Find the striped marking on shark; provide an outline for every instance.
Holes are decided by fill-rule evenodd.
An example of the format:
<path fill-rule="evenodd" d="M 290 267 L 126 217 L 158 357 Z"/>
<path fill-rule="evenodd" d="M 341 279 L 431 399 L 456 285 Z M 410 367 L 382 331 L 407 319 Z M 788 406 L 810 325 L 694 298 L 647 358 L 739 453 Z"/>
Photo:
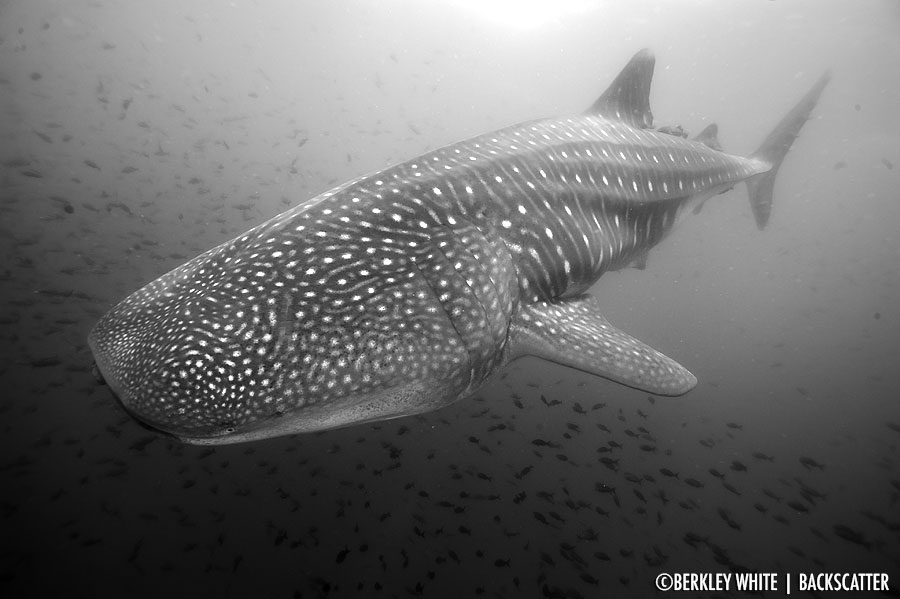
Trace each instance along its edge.
<path fill-rule="evenodd" d="M 637 54 L 585 114 L 522 123 L 448 146 L 347 183 L 311 199 L 198 256 L 133 293 L 101 318 L 87 338 L 99 371 L 128 412 L 146 424 L 195 444 L 235 443 L 401 417 L 438 409 L 475 392 L 490 376 L 518 357 L 531 354 L 656 394 L 681 395 L 695 386 L 696 378 L 677 362 L 612 326 L 601 314 L 599 301 L 585 293 L 605 273 L 642 260 L 689 211 L 741 181 L 748 182 L 751 204 L 759 229 L 769 221 L 774 175 L 829 79 L 826 72 L 749 158 L 721 153 L 712 128 L 692 141 L 652 130 L 649 92 L 655 60 L 645 49 Z"/>

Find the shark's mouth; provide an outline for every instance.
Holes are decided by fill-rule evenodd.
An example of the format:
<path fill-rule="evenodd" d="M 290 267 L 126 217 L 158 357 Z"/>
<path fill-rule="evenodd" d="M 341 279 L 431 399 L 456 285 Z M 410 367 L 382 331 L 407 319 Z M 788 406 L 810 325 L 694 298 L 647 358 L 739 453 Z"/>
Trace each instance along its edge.
<path fill-rule="evenodd" d="M 178 438 L 178 436 L 148 421 L 141 415 L 130 409 L 126 402 L 122 400 L 122 396 L 116 390 L 115 385 L 110 385 L 102 370 L 95 358 L 92 368 L 92 373 L 98 385 L 108 387 L 116 398 L 117 402 L 126 413 L 142 428 L 151 432 L 173 438 Z"/>

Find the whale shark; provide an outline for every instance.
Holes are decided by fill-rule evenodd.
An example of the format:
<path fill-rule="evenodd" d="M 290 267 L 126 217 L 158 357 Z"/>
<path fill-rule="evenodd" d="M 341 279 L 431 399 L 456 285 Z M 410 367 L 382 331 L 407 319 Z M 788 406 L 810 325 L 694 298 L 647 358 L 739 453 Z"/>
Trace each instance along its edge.
<path fill-rule="evenodd" d="M 87 338 L 98 372 L 127 411 L 144 425 L 197 445 L 237 443 L 397 418 L 436 410 L 471 395 L 511 361 L 529 354 L 654 394 L 677 397 L 695 387 L 697 378 L 681 364 L 613 326 L 603 317 L 599 300 L 587 292 L 604 273 L 640 263 L 690 213 L 739 182 L 747 182 L 752 213 L 760 230 L 769 222 L 775 175 L 830 78 L 823 74 L 749 157 L 724 154 L 712 127 L 693 140 L 668 130 L 654 131 L 649 97 L 655 58 L 646 48 L 635 55 L 601 96 L 582 114 L 524 122 L 449 145 L 328 190 L 197 256 L 131 294 L 99 319 Z"/>

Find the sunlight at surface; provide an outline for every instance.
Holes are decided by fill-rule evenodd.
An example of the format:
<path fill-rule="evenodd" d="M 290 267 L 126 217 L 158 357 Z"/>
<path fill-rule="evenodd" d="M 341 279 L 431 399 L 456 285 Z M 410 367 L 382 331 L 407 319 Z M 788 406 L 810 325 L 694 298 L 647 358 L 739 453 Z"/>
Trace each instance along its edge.
<path fill-rule="evenodd" d="M 469 12 L 489 23 L 523 31 L 538 28 L 549 23 L 571 16 L 588 12 L 598 6 L 597 1 L 583 0 L 558 0 L 554 1 L 540 0 L 448 0 L 449 4 Z"/>

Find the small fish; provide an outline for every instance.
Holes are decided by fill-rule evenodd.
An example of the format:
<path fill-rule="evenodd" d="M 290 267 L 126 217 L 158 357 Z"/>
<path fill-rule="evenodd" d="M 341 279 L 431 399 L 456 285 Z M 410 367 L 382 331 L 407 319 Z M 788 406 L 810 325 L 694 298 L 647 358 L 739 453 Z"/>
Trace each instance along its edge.
<path fill-rule="evenodd" d="M 720 516 L 728 525 L 730 527 L 736 530 L 740 530 L 741 528 L 740 524 L 735 521 L 727 511 L 723 508 L 719 508 L 718 512 Z"/>
<path fill-rule="evenodd" d="M 611 470 L 617 471 L 618 467 L 618 459 L 614 459 L 606 457 L 602 457 L 599 461 L 606 467 Z"/>
<path fill-rule="evenodd" d="M 733 460 L 731 464 L 731 470 L 738 472 L 745 472 L 748 470 L 746 465 L 738 460 Z"/>
<path fill-rule="evenodd" d="M 82 162 L 89 167 L 99 171 L 100 170 L 101 170 L 100 166 L 95 162 L 89 159 L 86 159 Z"/>
<path fill-rule="evenodd" d="M 699 544 L 706 544 L 708 541 L 708 537 L 702 536 L 692 532 L 686 532 L 683 538 L 686 544 L 696 548 Z"/>
<path fill-rule="evenodd" d="M 769 490 L 764 488 L 763 493 L 767 496 L 776 501 L 779 502 L 781 501 L 781 497 Z"/>
<path fill-rule="evenodd" d="M 833 526 L 833 531 L 835 535 L 849 542 L 863 546 L 871 550 L 872 545 L 862 533 L 845 525 L 839 524 Z"/>
<path fill-rule="evenodd" d="M 551 526 L 550 522 L 547 519 L 545 515 L 540 512 L 534 511 L 533 513 L 533 517 L 538 521 L 546 525 Z"/>
<path fill-rule="evenodd" d="M 547 406 L 550 407 L 561 404 L 561 400 L 547 400 L 547 399 L 542 393 L 540 396 L 541 401 Z"/>
<path fill-rule="evenodd" d="M 609 493 L 616 494 L 616 488 L 612 486 L 599 482 L 595 482 L 595 491 L 602 493 Z"/>
<path fill-rule="evenodd" d="M 730 492 L 738 496 L 742 495 L 741 494 L 734 486 L 727 482 L 722 481 L 723 487 Z"/>
<path fill-rule="evenodd" d="M 530 465 L 523 468 L 523 469 L 513 475 L 518 479 L 522 478 L 530 472 L 533 468 L 534 467 Z"/>
<path fill-rule="evenodd" d="M 53 139 L 49 136 L 41 132 L 34 129 L 31 131 L 43 141 L 47 143 L 53 143 Z"/>
<path fill-rule="evenodd" d="M 144 540 L 142 536 L 136 543 L 133 548 L 128 558 L 128 563 L 134 563 L 137 559 Z"/>
<path fill-rule="evenodd" d="M 21 168 L 29 166 L 31 164 L 31 160 L 23 157 L 15 157 L 7 160 L 3 162 L 3 166 L 10 168 Z"/>
<path fill-rule="evenodd" d="M 825 465 L 818 462 L 812 458 L 805 456 L 801 456 L 799 459 L 800 463 L 808 470 L 815 469 L 824 470 Z"/>
<path fill-rule="evenodd" d="M 121 210 L 130 216 L 134 216 L 133 212 L 129 206 L 121 202 L 108 202 L 106 206 L 107 212 L 111 212 L 113 208 L 117 208 Z"/>
<path fill-rule="evenodd" d="M 47 367 L 56 366 L 62 363 L 59 357 L 55 355 L 51 355 L 53 356 L 49 356 L 33 359 L 28 364 L 34 368 L 42 368 Z"/>
<path fill-rule="evenodd" d="M 541 447 L 545 446 L 553 449 L 557 449 L 561 446 L 559 444 L 549 441 L 543 439 L 537 438 L 531 441 L 533 445 Z"/>

